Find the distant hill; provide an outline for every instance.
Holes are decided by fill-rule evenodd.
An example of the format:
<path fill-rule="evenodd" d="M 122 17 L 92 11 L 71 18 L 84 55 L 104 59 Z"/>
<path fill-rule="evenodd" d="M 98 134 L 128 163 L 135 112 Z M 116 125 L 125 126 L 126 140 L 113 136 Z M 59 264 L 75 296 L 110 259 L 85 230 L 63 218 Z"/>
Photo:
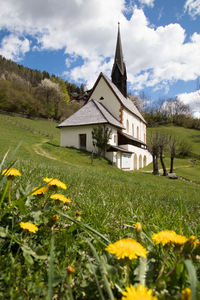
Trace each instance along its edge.
<path fill-rule="evenodd" d="M 79 94 L 83 93 L 83 84 L 80 88 L 74 84 L 68 82 L 61 78 L 54 75 L 50 76 L 48 72 L 44 71 L 42 72 L 25 67 L 5 58 L 0 55 L 0 109 L 1 111 L 18 113 L 33 117 L 38 117 L 49 118 L 57 120 L 62 120 L 80 108 L 80 104 L 74 102 L 69 104 L 69 94 L 74 93 Z"/>

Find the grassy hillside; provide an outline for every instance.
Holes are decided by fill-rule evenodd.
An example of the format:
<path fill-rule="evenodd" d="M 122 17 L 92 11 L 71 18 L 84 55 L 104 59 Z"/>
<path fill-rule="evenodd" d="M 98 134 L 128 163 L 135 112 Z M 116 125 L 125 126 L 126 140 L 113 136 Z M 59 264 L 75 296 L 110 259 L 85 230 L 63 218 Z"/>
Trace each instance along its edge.
<path fill-rule="evenodd" d="M 67 190 L 63 192 L 72 202 L 69 210 L 65 207 L 62 211 L 73 217 L 79 209 L 82 213 L 81 220 L 113 242 L 124 237 L 138 238 L 133 225 L 138 221 L 142 223 L 146 237 L 142 243 L 151 251 L 153 246 L 149 246 L 152 233 L 165 229 L 170 229 L 187 236 L 194 235 L 199 236 L 200 232 L 199 199 L 200 185 L 195 183 L 181 180 L 173 180 L 160 176 L 153 176 L 149 171 L 151 166 L 137 172 L 124 172 L 111 165 L 107 160 L 95 158 L 92 165 L 90 154 L 77 150 L 58 147 L 59 143 L 59 131 L 56 127 L 56 122 L 36 121 L 15 117 L 0 115 L 0 151 L 1 159 L 9 148 L 9 158 L 20 140 L 24 140 L 22 145 L 15 156 L 17 160 L 15 165 L 20 171 L 22 176 L 16 179 L 12 187 L 12 196 L 13 201 L 30 192 L 36 186 L 40 186 L 44 177 L 58 178 L 67 184 Z M 72 222 L 60 216 L 60 223 L 56 228 L 55 259 L 55 274 L 54 291 L 61 294 L 61 299 L 65 299 L 63 284 L 66 272 L 66 266 L 73 264 L 76 269 L 76 279 L 72 286 L 74 294 L 79 296 L 74 299 L 100 299 L 97 290 L 87 257 L 92 257 L 91 250 L 86 241 L 90 240 L 97 248 L 100 256 L 106 246 L 94 239 L 92 235 L 72 226 Z M 12 258 L 12 272 L 10 272 L 9 261 L 4 256 L 0 257 L 2 265 L 7 271 L 3 274 L 7 274 L 0 285 L 0 296 L 5 296 L 5 288 L 10 292 L 8 298 L 14 297 L 20 299 L 20 293 L 27 293 L 27 297 L 37 299 L 46 298 L 48 277 L 45 263 L 40 262 L 31 265 L 30 252 L 24 255 L 26 261 L 22 268 L 21 264 L 16 265 L 17 258 Z M 50 229 L 48 229 L 50 216 L 58 210 L 53 204 L 46 204 L 44 211 L 49 218 L 41 216 L 36 207 L 41 205 L 38 199 L 34 199 L 31 195 L 26 204 L 30 211 L 28 217 L 39 226 L 38 238 L 23 237 L 30 239 L 30 244 L 37 253 L 49 255 L 50 247 Z M 185 159 L 175 159 L 176 172 L 184 177 L 199 181 L 200 170 L 198 165 L 193 165 L 190 158 Z M 10 227 L 15 229 L 18 238 L 20 234 L 18 222 L 27 220 L 27 216 L 23 211 L 23 207 L 19 206 L 21 213 L 19 217 L 16 213 L 3 221 Z M 197 155 L 200 132 L 186 130 L 188 140 L 192 143 Z M 114 267 L 115 262 L 109 260 L 109 274 L 111 282 L 117 281 L 111 261 Z M 165 130 L 173 130 L 184 135 L 185 128 L 168 128 Z M 115 299 L 120 299 L 120 293 L 113 282 L 112 286 L 115 290 Z M 151 271 L 147 277 L 148 284 L 151 286 L 153 280 Z M 39 241 L 42 245 L 40 250 L 35 246 Z M 6 251 L 11 247 L 9 243 L 4 246 Z M 163 253 L 160 253 L 159 260 L 163 261 Z M 152 261 L 158 253 L 158 251 L 152 255 Z M 88 295 L 94 295 L 94 298 L 88 298 Z M 48 282 L 48 292 L 51 287 Z M 117 284 L 123 285 L 120 280 Z M 42 269 L 38 268 L 41 263 Z M 14 280 L 15 286 L 11 285 Z M 19 260 L 21 256 L 17 254 Z M 172 267 L 174 262 L 172 257 Z M 118 271 L 122 268 L 122 263 Z"/>
<path fill-rule="evenodd" d="M 91 165 L 91 157 L 89 153 L 73 149 L 59 148 L 59 130 L 54 122 L 29 120 L 24 118 L 0 115 L 1 140 L 0 147 L 1 156 L 9 149 L 12 151 L 22 139 L 23 143 L 16 155 L 18 159 L 18 165 L 22 165 L 26 173 L 32 172 L 34 176 L 30 175 L 30 178 L 38 176 L 43 173 L 43 176 L 57 176 L 62 178 L 69 184 L 69 191 L 72 191 L 72 198 L 76 198 L 81 209 L 89 195 L 90 201 L 86 204 L 89 206 L 93 203 L 97 203 L 101 199 L 100 203 L 106 206 L 113 201 L 112 205 L 116 206 L 116 215 L 113 211 L 113 221 L 122 209 L 128 211 L 123 205 L 117 206 L 117 201 L 122 201 L 122 203 L 130 202 L 130 199 L 134 199 L 137 203 L 137 210 L 143 209 L 142 216 L 147 209 L 147 216 L 153 205 L 157 210 L 155 203 L 159 202 L 166 201 L 173 206 L 175 201 L 177 206 L 179 201 L 183 196 L 185 204 L 198 201 L 198 194 L 200 186 L 192 183 L 187 183 L 180 180 L 176 181 L 171 181 L 166 178 L 152 176 L 149 172 L 152 168 L 151 165 L 137 172 L 124 172 L 118 169 L 102 158 L 96 158 Z M 175 171 L 180 175 L 196 182 L 200 180 L 200 169 L 199 165 L 195 165 L 191 162 L 192 158 L 180 159 L 175 159 Z M 167 127 L 163 129 L 184 136 L 184 132 L 198 154 L 198 143 L 200 136 L 200 132 L 198 131 L 174 127 Z M 162 205 L 159 205 L 160 209 L 159 213 L 164 214 L 165 208 L 162 213 Z M 98 204 L 95 208 L 97 215 L 99 214 Z M 169 158 L 166 158 L 166 165 L 169 166 Z M 34 170 L 25 170 L 27 165 Z M 156 195 L 150 194 L 156 189 Z M 81 195 L 81 205 L 80 199 L 77 195 Z M 33 182 L 38 180 L 32 178 Z M 193 213 L 197 214 L 194 209 Z M 145 202 L 145 209 L 143 206 Z M 173 226 L 175 224 L 173 219 Z"/>

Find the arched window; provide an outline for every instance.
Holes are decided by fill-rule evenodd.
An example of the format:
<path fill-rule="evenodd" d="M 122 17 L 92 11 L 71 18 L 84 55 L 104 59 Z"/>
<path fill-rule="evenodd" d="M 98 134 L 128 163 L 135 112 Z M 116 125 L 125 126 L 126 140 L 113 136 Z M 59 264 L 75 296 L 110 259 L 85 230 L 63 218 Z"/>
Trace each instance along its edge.
<path fill-rule="evenodd" d="M 127 118 L 127 124 L 126 128 L 127 126 L 126 130 L 127 128 L 127 133 L 129 133 L 129 122 Z"/>
<path fill-rule="evenodd" d="M 142 155 L 140 153 L 139 158 L 139 169 L 142 168 Z"/>
<path fill-rule="evenodd" d="M 132 135 L 134 138 L 134 124 L 132 124 Z"/>
<path fill-rule="evenodd" d="M 137 170 L 137 154 L 134 154 L 134 162 L 133 169 L 136 170 Z"/>
<path fill-rule="evenodd" d="M 137 139 L 139 139 L 139 127 L 137 125 Z"/>
<path fill-rule="evenodd" d="M 146 161 L 147 159 L 145 155 L 143 158 L 143 167 L 147 166 L 146 165 Z"/>

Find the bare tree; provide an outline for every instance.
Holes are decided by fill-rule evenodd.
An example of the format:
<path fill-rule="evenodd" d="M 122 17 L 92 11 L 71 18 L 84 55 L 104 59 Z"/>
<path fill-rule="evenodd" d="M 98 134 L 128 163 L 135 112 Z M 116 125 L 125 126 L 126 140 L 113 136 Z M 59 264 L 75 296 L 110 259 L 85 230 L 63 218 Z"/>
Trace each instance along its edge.
<path fill-rule="evenodd" d="M 173 169 L 174 159 L 176 155 L 178 141 L 176 137 L 170 136 L 169 141 L 170 158 L 170 173 L 173 173 Z"/>
<path fill-rule="evenodd" d="M 153 134 L 152 132 L 149 136 L 148 143 L 148 149 L 152 155 L 153 159 L 153 174 L 155 175 L 159 175 L 158 161 L 159 155 L 159 134 L 157 133 Z"/>
<path fill-rule="evenodd" d="M 160 160 L 163 170 L 163 176 L 167 176 L 167 173 L 166 168 L 163 157 L 164 157 L 164 152 L 168 143 L 169 139 L 170 138 L 166 135 L 161 133 L 158 136 L 158 138 L 159 152 Z"/>

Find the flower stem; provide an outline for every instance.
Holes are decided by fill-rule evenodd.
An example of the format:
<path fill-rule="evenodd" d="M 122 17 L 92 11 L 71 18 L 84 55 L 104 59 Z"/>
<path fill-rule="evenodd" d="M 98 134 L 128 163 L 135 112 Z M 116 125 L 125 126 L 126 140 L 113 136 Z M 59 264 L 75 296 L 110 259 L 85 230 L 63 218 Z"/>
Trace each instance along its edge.
<path fill-rule="evenodd" d="M 0 201 L 0 209 L 1 207 L 1 206 L 7 193 L 8 189 L 10 185 L 10 181 L 8 179 L 3 193 Z"/>
<path fill-rule="evenodd" d="M 130 268 L 131 262 L 128 258 L 126 261 L 126 287 L 130 285 Z"/>
<path fill-rule="evenodd" d="M 9 206 L 11 207 L 12 206 L 11 197 L 11 187 L 10 189 L 11 184 L 9 184 L 8 189 L 8 198 Z"/>

